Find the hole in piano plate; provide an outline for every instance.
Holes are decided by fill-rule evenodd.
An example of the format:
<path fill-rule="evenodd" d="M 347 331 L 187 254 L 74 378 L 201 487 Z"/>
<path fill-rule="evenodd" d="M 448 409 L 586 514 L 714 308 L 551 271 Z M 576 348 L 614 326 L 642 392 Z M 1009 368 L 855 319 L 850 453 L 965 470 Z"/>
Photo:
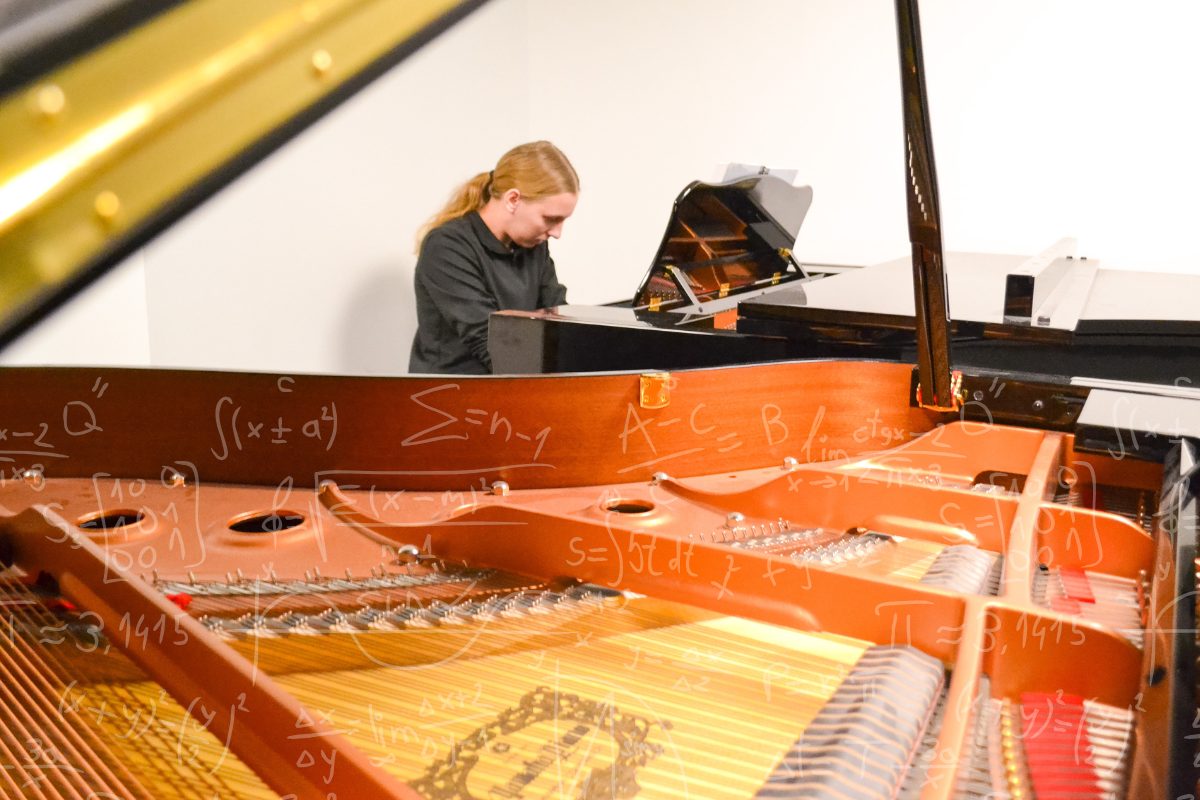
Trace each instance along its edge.
<path fill-rule="evenodd" d="M 284 510 L 254 512 L 237 518 L 228 525 L 229 529 L 239 533 L 256 534 L 276 533 L 296 527 L 304 523 L 304 517 L 296 512 Z"/>
<path fill-rule="evenodd" d="M 140 511 L 126 509 L 106 512 L 101 512 L 83 517 L 76 523 L 79 528 L 86 530 L 109 530 L 136 524 L 144 518 L 144 514 Z"/>
<path fill-rule="evenodd" d="M 1023 474 L 992 470 L 986 470 L 977 474 L 972 483 L 975 490 L 987 490 L 1007 492 L 1015 494 L 1019 494 L 1023 492 L 1027 476 Z"/>
<path fill-rule="evenodd" d="M 610 503 L 605 506 L 606 510 L 624 514 L 636 514 L 647 513 L 651 511 L 655 508 L 654 504 L 644 500 L 628 499 L 622 499 Z"/>

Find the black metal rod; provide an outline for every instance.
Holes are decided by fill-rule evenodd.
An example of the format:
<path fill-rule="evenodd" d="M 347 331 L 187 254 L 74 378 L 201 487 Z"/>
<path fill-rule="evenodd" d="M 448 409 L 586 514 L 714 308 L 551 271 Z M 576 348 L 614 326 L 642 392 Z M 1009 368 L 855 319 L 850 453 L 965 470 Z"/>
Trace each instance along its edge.
<path fill-rule="evenodd" d="M 940 209 L 925 82 L 917 0 L 896 0 L 897 26 L 901 74 L 907 174 L 906 186 L 909 234 L 912 249 L 918 370 L 922 406 L 953 408 L 950 366 L 950 321 L 942 242 Z"/>

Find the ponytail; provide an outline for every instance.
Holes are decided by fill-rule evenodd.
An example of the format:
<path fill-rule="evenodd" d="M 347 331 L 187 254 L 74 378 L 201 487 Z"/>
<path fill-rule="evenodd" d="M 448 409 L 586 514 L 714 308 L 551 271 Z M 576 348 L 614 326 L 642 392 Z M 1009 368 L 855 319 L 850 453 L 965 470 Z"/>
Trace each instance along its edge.
<path fill-rule="evenodd" d="M 447 204 L 418 230 L 416 241 L 416 252 L 420 252 L 421 245 L 429 232 L 447 222 L 481 209 L 493 198 L 499 198 L 512 188 L 518 189 L 524 199 L 532 201 L 564 193 L 578 194 L 579 181 L 575 170 L 562 152 L 547 140 L 519 145 L 500 158 L 494 171 L 480 173 L 455 190 Z"/>

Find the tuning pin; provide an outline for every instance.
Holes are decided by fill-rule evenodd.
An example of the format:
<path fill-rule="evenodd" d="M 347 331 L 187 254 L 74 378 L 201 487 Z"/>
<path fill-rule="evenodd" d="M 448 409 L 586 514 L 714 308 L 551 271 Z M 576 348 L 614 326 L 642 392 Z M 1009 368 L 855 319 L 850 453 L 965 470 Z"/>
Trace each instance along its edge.
<path fill-rule="evenodd" d="M 353 582 L 354 579 L 352 575 L 351 569 L 347 567 L 345 571 L 347 580 Z"/>

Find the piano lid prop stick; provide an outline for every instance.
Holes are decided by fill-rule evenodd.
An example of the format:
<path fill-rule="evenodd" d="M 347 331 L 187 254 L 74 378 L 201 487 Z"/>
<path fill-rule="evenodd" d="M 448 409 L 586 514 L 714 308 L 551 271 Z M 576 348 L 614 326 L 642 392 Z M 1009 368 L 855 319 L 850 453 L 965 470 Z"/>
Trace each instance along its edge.
<path fill-rule="evenodd" d="M 919 402 L 923 407 L 939 410 L 955 410 L 958 406 L 950 369 L 950 321 L 942 240 L 940 206 L 925 81 L 919 15 L 916 0 L 896 0 L 897 26 L 901 75 L 907 175 L 906 186 L 909 234 L 912 250 L 919 391 Z"/>

